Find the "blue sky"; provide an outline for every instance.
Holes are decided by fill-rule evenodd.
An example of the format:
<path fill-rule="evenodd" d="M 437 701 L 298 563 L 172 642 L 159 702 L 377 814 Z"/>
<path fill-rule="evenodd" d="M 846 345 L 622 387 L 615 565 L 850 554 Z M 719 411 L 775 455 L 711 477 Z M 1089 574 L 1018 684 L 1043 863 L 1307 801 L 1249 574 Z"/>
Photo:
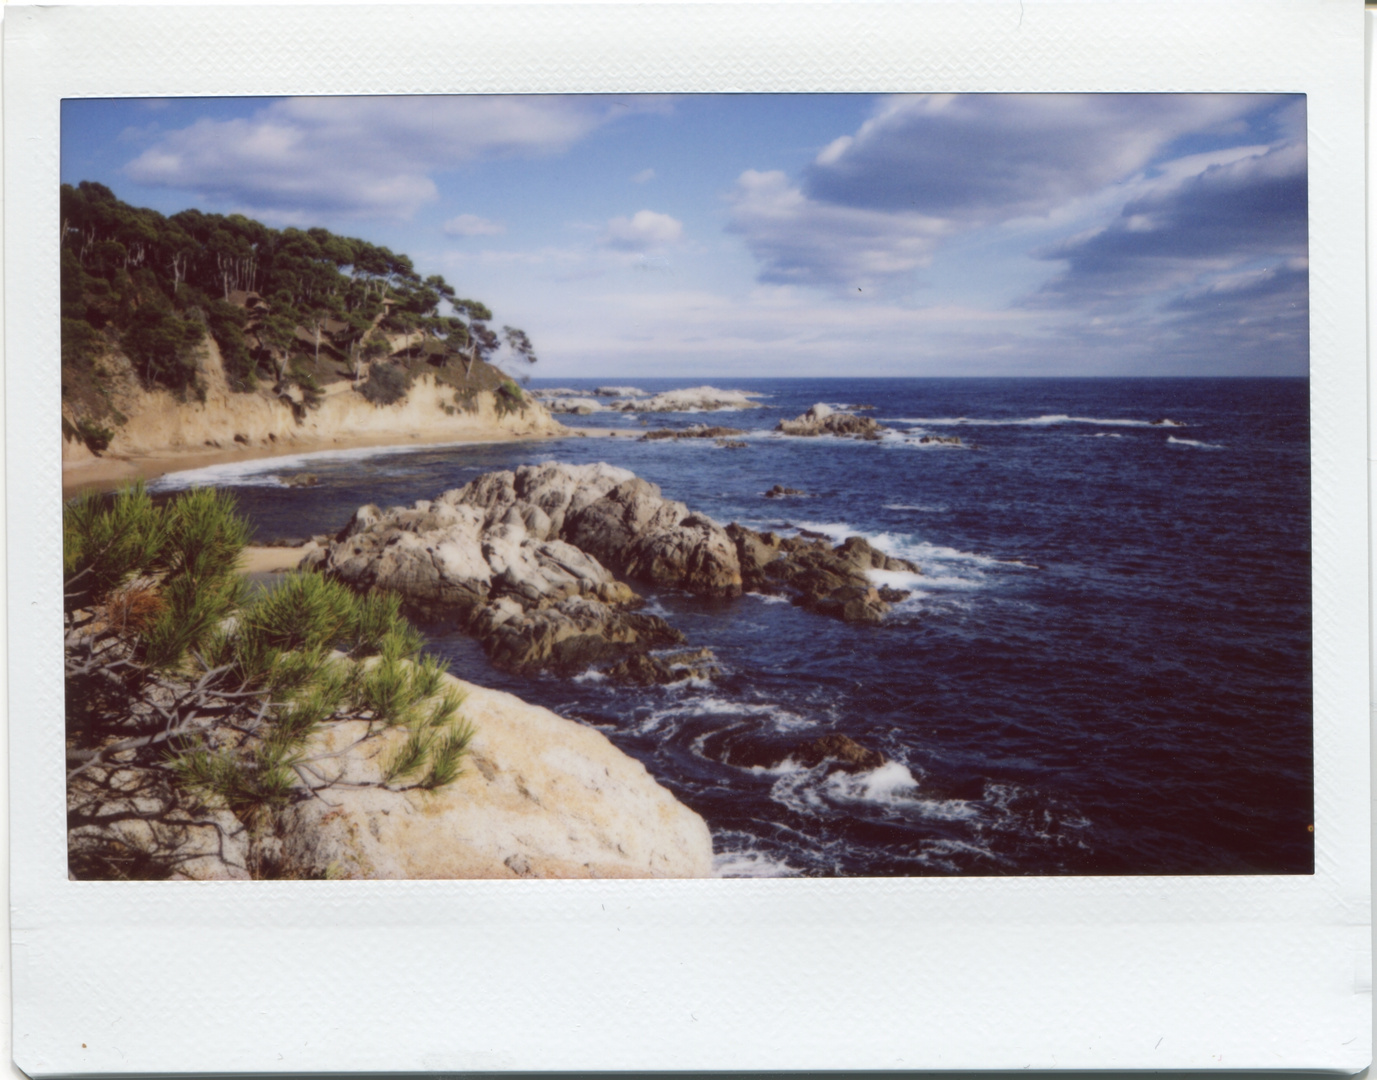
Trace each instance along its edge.
<path fill-rule="evenodd" d="M 62 180 L 100 180 L 128 202 L 172 213 L 188 207 L 246 214 L 274 225 L 319 225 L 408 253 L 422 273 L 440 272 L 464 295 L 489 303 L 499 321 L 526 328 L 538 350 L 540 376 L 1099 375 L 1304 375 L 1308 368 L 1307 180 L 1304 96 L 1200 95 L 634 95 L 626 96 L 67 100 L 62 113 Z"/>

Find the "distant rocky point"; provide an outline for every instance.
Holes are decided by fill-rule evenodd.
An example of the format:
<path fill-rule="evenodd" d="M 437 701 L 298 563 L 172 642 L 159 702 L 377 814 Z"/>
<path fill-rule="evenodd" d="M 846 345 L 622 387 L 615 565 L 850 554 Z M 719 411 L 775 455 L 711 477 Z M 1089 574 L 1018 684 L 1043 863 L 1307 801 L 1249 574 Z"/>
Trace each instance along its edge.
<path fill-rule="evenodd" d="M 586 392 L 565 388 L 550 388 L 533 391 L 536 397 L 547 403 L 551 412 L 585 415 L 602 411 L 629 412 L 688 412 L 761 407 L 755 399 L 763 395 L 754 392 L 718 389 L 710 386 L 666 391 L 649 396 L 633 387 L 600 387 L 590 397 Z M 615 397 L 611 394 L 613 390 L 635 392 Z M 601 401 L 597 397 L 607 397 L 613 400 Z"/>
<path fill-rule="evenodd" d="M 746 434 L 746 430 L 727 427 L 703 425 L 699 424 L 683 429 L 657 429 L 649 431 L 642 435 L 640 441 L 676 440 L 700 438 L 705 439 L 725 439 Z"/>

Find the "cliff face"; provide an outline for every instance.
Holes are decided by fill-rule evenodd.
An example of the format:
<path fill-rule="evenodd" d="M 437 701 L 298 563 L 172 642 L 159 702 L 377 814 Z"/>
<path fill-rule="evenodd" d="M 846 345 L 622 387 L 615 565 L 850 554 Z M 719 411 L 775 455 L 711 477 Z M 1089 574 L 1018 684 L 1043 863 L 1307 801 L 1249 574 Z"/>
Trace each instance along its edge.
<path fill-rule="evenodd" d="M 480 390 L 466 403 L 457 402 L 455 389 L 425 374 L 417 379 L 403 400 L 385 407 L 371 404 L 346 381 L 326 386 L 320 404 L 307 409 L 266 389 L 238 394 L 228 388 L 218 347 L 208 334 L 198 361 L 206 399 L 181 401 L 168 390 L 143 390 L 123 356 L 106 356 L 102 362 L 108 374 L 110 404 L 128 419 L 122 424 L 99 421 L 114 433 L 102 456 L 132 456 L 254 447 L 281 447 L 283 453 L 351 441 L 437 441 L 558 435 L 565 430 L 542 405 L 528 397 L 523 408 L 499 414 L 494 393 Z M 63 439 L 63 464 L 83 463 L 97 457 L 81 439 L 69 436 Z M 74 426 L 81 418 L 64 402 L 63 417 Z"/>

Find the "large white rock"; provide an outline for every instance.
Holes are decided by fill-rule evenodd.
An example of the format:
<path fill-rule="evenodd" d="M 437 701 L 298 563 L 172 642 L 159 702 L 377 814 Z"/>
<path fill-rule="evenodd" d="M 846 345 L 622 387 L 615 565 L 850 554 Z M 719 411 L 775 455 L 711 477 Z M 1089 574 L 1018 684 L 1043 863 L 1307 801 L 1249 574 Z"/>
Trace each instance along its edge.
<path fill-rule="evenodd" d="M 476 734 L 458 781 L 436 793 L 336 786 L 295 805 L 281 816 L 278 831 L 286 868 L 296 875 L 352 878 L 703 877 L 712 875 L 712 841 L 705 822 L 656 782 L 639 762 L 620 751 L 601 733 L 507 694 L 477 687 L 446 676 L 448 683 L 467 694 L 462 714 L 475 725 Z M 372 743 L 368 758 L 352 751 L 331 763 L 341 779 L 353 782 L 378 780 L 384 758 L 405 735 L 400 730 Z M 345 748 L 361 735 L 361 723 L 330 726 L 313 749 L 312 754 Z"/>

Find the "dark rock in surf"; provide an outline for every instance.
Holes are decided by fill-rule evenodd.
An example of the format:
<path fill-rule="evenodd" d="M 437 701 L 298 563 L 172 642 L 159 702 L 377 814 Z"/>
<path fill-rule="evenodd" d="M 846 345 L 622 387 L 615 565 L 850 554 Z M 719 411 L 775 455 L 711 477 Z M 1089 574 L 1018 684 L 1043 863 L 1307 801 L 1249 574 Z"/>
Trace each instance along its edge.
<path fill-rule="evenodd" d="M 764 498 L 775 499 L 793 497 L 805 496 L 808 494 L 801 489 L 776 484 L 764 494 Z"/>
<path fill-rule="evenodd" d="M 853 536 L 833 548 L 822 535 L 801 530 L 798 537 L 782 538 L 773 533 L 760 533 L 734 523 L 726 529 L 737 549 L 744 587 L 749 591 L 785 595 L 798 606 L 850 622 L 878 623 L 890 609 L 890 604 L 909 595 L 901 590 L 887 589 L 884 594 L 870 583 L 868 570 L 900 571 L 917 574 L 920 568 L 905 560 L 894 558 L 874 548 L 863 537 Z"/>
<path fill-rule="evenodd" d="M 834 763 L 839 770 L 847 772 L 869 771 L 883 766 L 888 760 L 880 752 L 864 747 L 845 734 L 833 733 L 812 740 L 798 743 L 784 749 L 738 742 L 728 747 L 724 759 L 727 764 L 745 768 L 776 768 L 789 761 L 805 768 L 815 768 L 825 762 Z"/>
<path fill-rule="evenodd" d="M 720 426 L 693 425 L 684 429 L 657 429 L 649 431 L 642 435 L 639 441 L 677 440 L 701 438 L 723 439 L 746 434 L 746 430 Z"/>
<path fill-rule="evenodd" d="M 630 657 L 605 670 L 604 674 L 616 682 L 637 686 L 665 685 L 689 679 L 710 680 L 718 674 L 713 653 L 707 647 L 694 650 L 683 650 L 671 653 L 642 653 Z"/>

